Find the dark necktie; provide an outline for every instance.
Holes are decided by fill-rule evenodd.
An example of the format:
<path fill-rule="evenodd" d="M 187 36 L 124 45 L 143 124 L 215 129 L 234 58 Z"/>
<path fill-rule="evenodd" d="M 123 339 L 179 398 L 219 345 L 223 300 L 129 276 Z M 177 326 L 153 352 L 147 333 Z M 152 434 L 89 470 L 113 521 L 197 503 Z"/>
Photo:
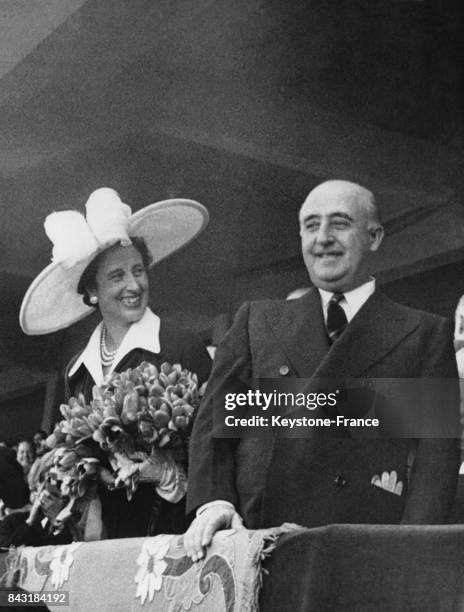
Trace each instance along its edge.
<path fill-rule="evenodd" d="M 327 330 L 330 342 L 332 343 L 341 335 L 348 323 L 344 308 L 340 305 L 340 301 L 344 298 L 344 294 L 333 294 L 328 304 L 327 317 Z"/>

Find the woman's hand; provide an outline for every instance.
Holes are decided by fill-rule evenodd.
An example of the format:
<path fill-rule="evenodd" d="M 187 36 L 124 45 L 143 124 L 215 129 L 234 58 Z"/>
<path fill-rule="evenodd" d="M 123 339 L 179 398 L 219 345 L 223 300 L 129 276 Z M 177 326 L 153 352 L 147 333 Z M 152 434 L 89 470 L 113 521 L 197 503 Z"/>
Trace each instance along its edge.
<path fill-rule="evenodd" d="M 140 478 L 140 482 L 147 481 L 153 482 L 157 485 L 161 480 L 167 467 L 167 461 L 157 458 L 151 459 L 146 460 L 139 464 Z"/>
<path fill-rule="evenodd" d="M 115 480 L 116 480 L 113 474 L 106 468 L 100 466 L 98 469 L 98 475 L 100 480 L 106 487 L 111 489 L 116 487 L 115 486 Z"/>

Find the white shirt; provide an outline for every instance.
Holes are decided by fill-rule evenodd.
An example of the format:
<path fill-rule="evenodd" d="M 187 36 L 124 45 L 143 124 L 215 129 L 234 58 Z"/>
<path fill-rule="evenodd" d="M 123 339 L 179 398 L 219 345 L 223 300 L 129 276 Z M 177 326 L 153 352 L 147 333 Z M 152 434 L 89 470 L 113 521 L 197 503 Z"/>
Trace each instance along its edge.
<path fill-rule="evenodd" d="M 339 303 L 345 312 L 348 322 L 350 322 L 365 303 L 370 296 L 375 292 L 375 279 L 371 278 L 370 280 L 355 289 L 348 292 L 344 293 L 344 297 Z M 327 323 L 327 318 L 328 304 L 334 293 L 318 288 L 320 294 L 324 318 L 325 322 Z"/>
<path fill-rule="evenodd" d="M 121 360 L 124 357 L 132 350 L 138 348 L 147 350 L 153 353 L 160 353 L 159 333 L 160 327 L 160 318 L 156 315 L 147 307 L 141 319 L 130 326 L 119 347 L 107 375 L 111 373 Z M 102 321 L 95 329 L 90 338 L 86 347 L 69 371 L 69 376 L 72 376 L 83 363 L 97 385 L 102 385 L 105 378 L 102 368 L 100 352 L 100 342 L 103 323 Z"/>

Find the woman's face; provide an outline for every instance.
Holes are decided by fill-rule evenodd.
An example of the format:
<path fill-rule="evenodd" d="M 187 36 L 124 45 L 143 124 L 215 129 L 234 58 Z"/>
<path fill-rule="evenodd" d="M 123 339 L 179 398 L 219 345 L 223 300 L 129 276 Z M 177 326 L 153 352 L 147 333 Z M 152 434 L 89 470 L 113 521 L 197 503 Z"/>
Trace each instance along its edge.
<path fill-rule="evenodd" d="M 89 294 L 98 298 L 99 309 L 106 324 L 127 327 L 141 319 L 148 304 L 148 278 L 140 252 L 132 245 L 127 246 L 115 245 L 102 254 L 96 276 L 96 287 L 89 290 Z"/>
<path fill-rule="evenodd" d="M 31 444 L 25 441 L 18 443 L 17 452 L 17 460 L 20 465 L 24 468 L 28 468 L 33 463 L 34 457 L 33 449 Z"/>

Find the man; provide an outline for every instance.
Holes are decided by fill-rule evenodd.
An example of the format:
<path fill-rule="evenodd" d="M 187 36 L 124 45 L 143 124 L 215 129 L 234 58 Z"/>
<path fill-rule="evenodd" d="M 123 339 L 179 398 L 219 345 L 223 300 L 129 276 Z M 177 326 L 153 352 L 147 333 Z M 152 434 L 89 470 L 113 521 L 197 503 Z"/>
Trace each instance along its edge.
<path fill-rule="evenodd" d="M 213 438 L 213 409 L 218 397 L 239 381 L 293 376 L 310 379 L 363 379 L 457 378 L 452 338 L 452 328 L 445 319 L 396 304 L 375 290 L 375 281 L 370 275 L 371 256 L 381 245 L 383 234 L 374 197 L 367 189 L 347 181 L 328 181 L 315 188 L 303 203 L 299 218 L 303 257 L 314 287 L 300 299 L 280 302 L 269 301 L 244 304 L 238 312 L 234 324 L 218 349 L 208 388 L 192 434 L 189 468 L 188 511 L 197 510 L 197 515 L 185 536 L 186 549 L 194 561 L 200 559 L 217 529 L 244 526 L 251 528 L 269 527 L 287 521 L 312 526 L 334 523 L 442 523 L 454 496 L 459 462 L 458 443 L 453 439 L 358 439 L 345 431 L 339 438 L 316 433 L 311 439 L 257 439 L 225 440 Z M 453 415 L 458 416 L 457 385 L 453 381 L 451 395 Z"/>
<path fill-rule="evenodd" d="M 46 443 L 47 436 L 46 432 L 42 430 L 39 430 L 34 434 L 33 439 L 35 450 L 35 456 L 40 457 L 47 453 L 49 449 Z"/>

